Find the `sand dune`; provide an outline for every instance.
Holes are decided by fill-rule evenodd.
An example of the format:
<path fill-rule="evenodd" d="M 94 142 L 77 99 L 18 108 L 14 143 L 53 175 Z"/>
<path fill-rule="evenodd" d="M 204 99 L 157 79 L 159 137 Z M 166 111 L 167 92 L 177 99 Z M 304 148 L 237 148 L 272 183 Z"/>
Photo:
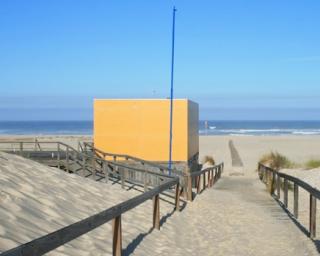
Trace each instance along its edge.
<path fill-rule="evenodd" d="M 0 183 L 1 187 L 0 198 L 0 214 L 1 218 L 0 235 L 0 252 L 4 251 L 73 223 L 126 200 L 141 193 L 135 190 L 125 191 L 120 186 L 109 183 L 96 182 L 75 175 L 65 173 L 57 169 L 44 166 L 35 162 L 11 154 L 0 153 Z M 112 243 L 111 223 L 108 223 L 49 253 L 49 255 L 102 255 L 111 254 Z M 139 242 L 138 238 L 149 232 L 152 225 L 152 202 L 151 200 L 123 215 L 123 248 L 129 247 L 129 249 Z M 160 201 L 161 217 L 171 213 L 174 205 Z"/>

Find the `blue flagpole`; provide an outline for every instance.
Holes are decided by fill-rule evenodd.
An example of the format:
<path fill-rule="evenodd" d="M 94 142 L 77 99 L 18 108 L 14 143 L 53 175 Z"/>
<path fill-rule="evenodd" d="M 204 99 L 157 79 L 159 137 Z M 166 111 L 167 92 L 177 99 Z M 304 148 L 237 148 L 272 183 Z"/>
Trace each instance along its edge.
<path fill-rule="evenodd" d="M 174 72 L 174 56 L 175 36 L 175 13 L 177 10 L 174 6 L 173 8 L 173 14 L 172 33 L 172 45 L 171 64 L 171 85 L 170 104 L 170 125 L 169 152 L 169 166 L 168 164 L 169 171 L 169 175 L 171 175 L 172 165 L 172 133 L 173 113 L 173 92 Z"/>

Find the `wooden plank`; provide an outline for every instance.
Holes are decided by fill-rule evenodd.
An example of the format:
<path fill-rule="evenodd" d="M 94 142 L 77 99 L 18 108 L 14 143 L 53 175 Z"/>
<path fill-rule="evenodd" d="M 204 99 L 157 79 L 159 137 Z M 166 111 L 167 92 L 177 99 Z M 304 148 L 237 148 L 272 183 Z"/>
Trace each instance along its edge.
<path fill-rule="evenodd" d="M 125 185 L 125 169 L 123 168 L 120 169 L 121 184 L 121 188 L 124 189 Z"/>
<path fill-rule="evenodd" d="M 212 168 L 211 175 L 211 188 L 214 184 L 215 174 L 215 170 L 213 169 Z"/>
<path fill-rule="evenodd" d="M 23 155 L 23 142 L 21 142 L 19 143 L 20 147 L 20 155 Z"/>
<path fill-rule="evenodd" d="M 91 158 L 91 164 L 92 172 L 92 176 L 93 180 L 96 180 L 96 172 L 95 159 L 93 155 Z"/>
<path fill-rule="evenodd" d="M 69 172 L 69 147 L 67 147 L 66 150 L 66 171 Z"/>
<path fill-rule="evenodd" d="M 277 198 L 280 199 L 281 193 L 280 195 L 281 191 L 280 193 L 281 189 L 281 178 L 277 173 Z"/>
<path fill-rule="evenodd" d="M 61 159 L 60 154 L 60 145 L 58 142 L 57 147 L 57 160 L 59 170 L 61 168 L 60 157 Z"/>
<path fill-rule="evenodd" d="M 179 188 L 179 184 L 178 182 L 176 186 L 175 197 L 175 211 L 180 211 L 180 193 Z"/>
<path fill-rule="evenodd" d="M 160 207 L 159 194 L 158 194 L 153 197 L 153 228 L 160 230 Z"/>
<path fill-rule="evenodd" d="M 113 219 L 112 228 L 113 226 L 113 256 L 121 256 L 122 254 L 122 230 L 121 219 L 121 215 L 120 215 Z"/>
<path fill-rule="evenodd" d="M 200 192 L 200 175 L 198 176 L 196 176 L 196 180 L 197 194 L 201 193 Z"/>
<path fill-rule="evenodd" d="M 187 190 L 188 194 L 187 198 L 189 201 L 193 201 L 192 190 L 192 178 L 189 174 L 187 177 Z"/>
<path fill-rule="evenodd" d="M 108 166 L 104 160 L 102 163 L 103 170 L 105 177 L 105 182 L 108 183 L 109 177 L 109 170 Z"/>
<path fill-rule="evenodd" d="M 299 195 L 299 188 L 297 184 L 295 182 L 294 185 L 294 216 L 297 220 L 298 218 L 298 211 L 299 207 L 298 209 Z"/>
<path fill-rule="evenodd" d="M 284 179 L 284 205 L 287 209 L 288 205 L 288 180 L 286 179 Z"/>
<path fill-rule="evenodd" d="M 309 235 L 312 239 L 316 237 L 316 198 L 310 194 L 310 202 L 309 219 Z"/>
<path fill-rule="evenodd" d="M 145 172 L 143 178 L 144 186 L 144 190 L 146 193 L 147 189 L 147 172 Z"/>
<path fill-rule="evenodd" d="M 86 171 L 86 159 L 83 155 L 82 157 L 82 176 L 85 177 Z"/>

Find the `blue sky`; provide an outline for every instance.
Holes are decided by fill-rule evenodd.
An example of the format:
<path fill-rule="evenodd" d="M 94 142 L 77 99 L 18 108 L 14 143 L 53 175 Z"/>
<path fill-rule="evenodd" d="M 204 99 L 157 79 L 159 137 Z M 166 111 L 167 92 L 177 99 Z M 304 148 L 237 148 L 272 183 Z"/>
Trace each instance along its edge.
<path fill-rule="evenodd" d="M 200 119 L 319 119 L 320 79 L 320 1 L 277 0 L 261 1 L 227 1 L 79 1 L 30 1 L 0 0 L 0 120 L 13 120 L 92 119 L 92 98 L 164 98 L 169 97 L 172 5 L 178 8 L 176 24 L 175 97 L 192 99 L 200 104 Z"/>

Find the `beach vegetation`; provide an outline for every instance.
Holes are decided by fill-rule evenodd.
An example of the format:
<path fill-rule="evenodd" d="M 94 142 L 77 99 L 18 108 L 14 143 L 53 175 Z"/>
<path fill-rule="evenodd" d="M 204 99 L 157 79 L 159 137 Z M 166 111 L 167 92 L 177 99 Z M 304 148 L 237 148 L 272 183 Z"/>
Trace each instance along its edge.
<path fill-rule="evenodd" d="M 260 158 L 259 162 L 277 171 L 284 168 L 292 168 L 296 166 L 296 164 L 290 160 L 285 156 L 277 152 L 271 152 L 269 153 L 264 155 Z"/>
<path fill-rule="evenodd" d="M 308 169 L 312 169 L 319 168 L 320 166 L 320 160 L 314 159 L 312 159 L 310 160 L 305 163 L 305 168 Z"/>
<path fill-rule="evenodd" d="M 294 168 L 298 166 L 298 165 L 290 160 L 285 156 L 280 153 L 276 152 L 269 152 L 271 153 L 266 154 L 261 157 L 259 162 L 267 166 L 268 166 L 276 171 L 279 171 L 280 169 L 289 168 Z M 276 183 L 274 175 L 267 175 L 266 179 L 267 187 L 268 191 L 272 194 L 274 193 L 275 189 Z M 291 183 L 288 183 L 288 189 L 290 190 L 294 189 Z M 284 183 L 282 180 L 280 185 L 283 190 L 284 188 Z M 263 174 L 265 173 L 259 173 L 260 179 L 263 179 Z"/>
<path fill-rule="evenodd" d="M 203 164 L 207 164 L 206 163 L 211 165 L 215 165 L 215 161 L 213 157 L 211 156 L 204 156 L 203 161 L 202 160 Z"/>

